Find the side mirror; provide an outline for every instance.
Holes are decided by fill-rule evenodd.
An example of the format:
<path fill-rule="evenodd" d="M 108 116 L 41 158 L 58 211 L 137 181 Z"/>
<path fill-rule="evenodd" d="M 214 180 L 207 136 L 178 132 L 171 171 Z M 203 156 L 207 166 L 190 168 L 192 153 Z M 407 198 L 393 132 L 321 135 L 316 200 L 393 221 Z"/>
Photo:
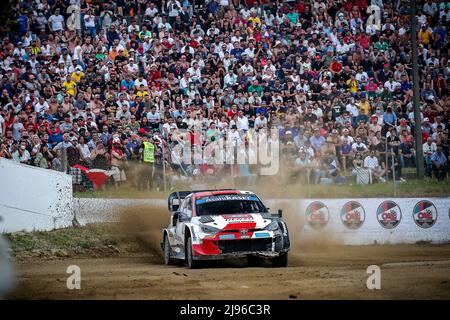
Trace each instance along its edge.
<path fill-rule="evenodd" d="M 278 215 L 281 219 L 282 218 L 282 214 L 283 210 L 282 209 L 278 209 Z"/>

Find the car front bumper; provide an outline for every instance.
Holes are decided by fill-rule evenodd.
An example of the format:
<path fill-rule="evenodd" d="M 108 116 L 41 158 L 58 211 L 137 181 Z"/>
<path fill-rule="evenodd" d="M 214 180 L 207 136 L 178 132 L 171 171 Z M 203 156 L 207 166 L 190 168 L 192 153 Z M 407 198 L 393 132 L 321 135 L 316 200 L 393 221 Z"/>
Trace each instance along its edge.
<path fill-rule="evenodd" d="M 248 255 L 253 254 L 264 256 L 276 256 L 289 250 L 290 245 L 288 236 L 280 233 L 272 233 L 272 237 L 260 237 L 232 239 L 221 238 L 221 234 L 214 236 L 216 237 L 202 239 L 200 244 L 193 244 L 193 258 L 196 260 L 209 260 L 244 257 Z"/>

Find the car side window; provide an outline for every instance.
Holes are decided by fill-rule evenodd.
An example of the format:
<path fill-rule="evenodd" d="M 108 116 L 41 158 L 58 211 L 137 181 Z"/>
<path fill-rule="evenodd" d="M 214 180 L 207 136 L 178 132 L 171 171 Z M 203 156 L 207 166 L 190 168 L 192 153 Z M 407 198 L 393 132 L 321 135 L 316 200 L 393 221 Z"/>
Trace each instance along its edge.
<path fill-rule="evenodd" d="M 192 197 L 187 198 L 186 207 L 184 211 L 186 215 L 190 218 L 192 217 Z"/>

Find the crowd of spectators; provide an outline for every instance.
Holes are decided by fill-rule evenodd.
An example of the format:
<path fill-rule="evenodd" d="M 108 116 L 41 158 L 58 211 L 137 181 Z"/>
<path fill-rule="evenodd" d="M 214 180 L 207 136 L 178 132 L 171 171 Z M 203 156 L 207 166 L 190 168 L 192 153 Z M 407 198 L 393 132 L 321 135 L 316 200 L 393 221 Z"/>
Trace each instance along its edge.
<path fill-rule="evenodd" d="M 82 174 L 73 166 L 110 170 L 116 183 L 126 180 L 129 171 L 139 167 L 139 186 L 162 180 L 160 171 L 164 163 L 168 173 L 203 174 L 217 175 L 219 169 L 201 166 L 190 168 L 174 164 L 170 150 L 179 141 L 179 130 L 199 131 L 202 146 L 232 131 L 244 151 L 249 132 L 277 128 L 281 141 L 281 167 L 294 170 L 293 180 L 306 175 L 312 184 L 324 181 L 343 182 L 342 176 L 369 171 L 372 179 L 384 182 L 394 174 L 403 181 L 402 169 L 415 166 L 414 130 L 421 130 L 427 175 L 446 180 L 449 160 L 450 97 L 449 34 L 450 2 L 432 0 L 418 1 L 417 29 L 420 88 L 421 123 L 414 123 L 412 84 L 412 56 L 410 40 L 409 1 L 391 0 L 302 0 L 294 1 L 242 0 L 172 0 L 164 1 L 142 0 L 20 0 L 13 11 L 15 24 L 2 33 L 0 49 L 0 157 L 44 168 L 63 170 L 65 153 L 74 184 L 82 183 Z M 380 9 L 367 10 L 372 4 Z"/>

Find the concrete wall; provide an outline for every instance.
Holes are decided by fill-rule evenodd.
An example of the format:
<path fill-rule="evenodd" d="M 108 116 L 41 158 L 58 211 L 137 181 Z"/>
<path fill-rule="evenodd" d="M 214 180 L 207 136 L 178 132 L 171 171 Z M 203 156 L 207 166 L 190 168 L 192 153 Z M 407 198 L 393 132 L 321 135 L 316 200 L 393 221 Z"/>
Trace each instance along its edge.
<path fill-rule="evenodd" d="M 167 200 L 161 199 L 110 199 L 88 198 L 74 198 L 73 205 L 76 218 L 81 225 L 85 225 L 89 223 L 108 222 L 113 222 L 118 220 L 118 214 L 120 210 L 125 207 L 139 205 L 156 205 L 167 206 Z M 168 215 L 168 222 L 169 220 L 169 213 Z"/>
<path fill-rule="evenodd" d="M 20 164 L 0 157 L 0 233 L 7 232 L 41 230 L 49 230 L 63 227 L 70 226 L 73 218 L 73 205 L 71 176 L 60 172 Z"/>
<path fill-rule="evenodd" d="M 270 199 L 265 202 L 275 213 L 278 207 L 285 208 L 284 213 L 285 217 L 294 215 L 298 219 L 305 223 L 290 225 L 290 233 L 297 232 L 307 236 L 324 235 L 338 239 L 342 243 L 352 245 L 380 243 L 378 244 L 387 244 L 414 243 L 420 241 L 429 241 L 433 243 L 439 243 L 450 242 L 450 219 L 449 214 L 450 198 L 431 198 L 427 199 L 411 198 L 401 198 L 393 199 L 374 198 L 370 199 L 313 199 L 303 200 L 281 199 Z M 118 209 L 122 207 L 144 204 L 166 206 L 166 199 L 137 200 L 119 199 L 74 199 L 74 208 L 78 221 L 82 224 L 95 222 L 116 221 Z M 413 213 L 415 205 L 422 200 L 430 201 L 434 206 L 423 210 L 430 213 L 432 225 L 427 228 L 421 227 L 415 222 Z M 386 210 L 382 209 L 377 215 L 378 207 L 386 200 L 394 201 L 396 206 Z M 350 201 L 357 201 L 362 207 L 348 205 L 343 208 Z M 351 218 L 359 215 L 360 223 L 352 223 Z M 325 207 L 318 206 L 310 205 L 319 200 Z M 317 221 L 323 218 L 322 223 L 311 223 L 311 216 Z M 383 220 L 383 213 L 387 219 Z M 380 222 L 376 217 L 380 215 Z M 389 221 L 393 216 L 397 218 Z M 350 219 L 346 223 L 346 217 Z"/>

